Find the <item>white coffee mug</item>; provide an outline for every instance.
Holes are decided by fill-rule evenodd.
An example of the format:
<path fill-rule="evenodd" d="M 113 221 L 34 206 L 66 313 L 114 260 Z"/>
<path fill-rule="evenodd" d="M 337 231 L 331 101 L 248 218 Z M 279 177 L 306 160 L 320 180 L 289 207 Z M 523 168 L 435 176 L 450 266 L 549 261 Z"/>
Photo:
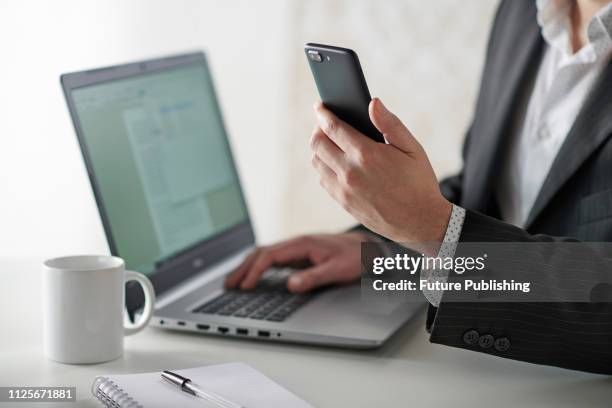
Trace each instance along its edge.
<path fill-rule="evenodd" d="M 149 279 L 141 273 L 125 270 L 124 260 L 113 256 L 83 255 L 56 258 L 44 261 L 43 274 L 43 324 L 44 350 L 47 357 L 58 362 L 79 364 L 109 361 L 120 357 L 123 352 L 123 336 L 139 332 L 147 325 L 153 313 L 155 298 L 154 289 Z M 136 281 L 142 286 L 145 296 L 144 310 L 138 322 L 132 324 L 124 321 L 125 285 L 126 281 Z"/>

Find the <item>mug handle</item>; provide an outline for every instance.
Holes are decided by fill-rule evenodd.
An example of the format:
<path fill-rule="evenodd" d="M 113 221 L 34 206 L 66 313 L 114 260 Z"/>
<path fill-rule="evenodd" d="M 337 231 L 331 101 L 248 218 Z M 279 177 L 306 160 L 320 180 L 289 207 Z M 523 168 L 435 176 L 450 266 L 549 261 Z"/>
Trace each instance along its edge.
<path fill-rule="evenodd" d="M 128 336 L 137 333 L 146 327 L 150 320 L 154 312 L 155 296 L 155 292 L 151 281 L 144 275 L 137 272 L 126 270 L 125 273 L 125 282 L 132 281 L 137 281 L 141 286 L 143 290 L 145 299 L 143 312 L 138 322 L 133 323 L 127 322 L 124 323 L 124 335 Z"/>

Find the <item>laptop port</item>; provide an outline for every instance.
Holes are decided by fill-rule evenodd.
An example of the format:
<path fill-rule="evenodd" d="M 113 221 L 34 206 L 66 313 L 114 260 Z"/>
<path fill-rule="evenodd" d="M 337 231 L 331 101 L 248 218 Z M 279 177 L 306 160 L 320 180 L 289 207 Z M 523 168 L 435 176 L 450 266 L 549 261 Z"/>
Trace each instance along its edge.
<path fill-rule="evenodd" d="M 230 330 L 226 327 L 218 327 L 217 329 L 219 333 L 224 334 L 225 334 Z"/>
<path fill-rule="evenodd" d="M 270 337 L 270 333 L 269 331 L 265 331 L 259 330 L 257 333 L 258 336 L 261 337 Z"/>
<path fill-rule="evenodd" d="M 185 326 L 186 323 L 183 321 L 178 321 L 177 324 L 179 326 Z"/>
<path fill-rule="evenodd" d="M 196 328 L 199 330 L 209 330 L 210 326 L 207 324 L 196 324 Z"/>
<path fill-rule="evenodd" d="M 236 334 L 239 335 L 248 335 L 248 329 L 241 328 L 237 328 L 239 329 L 236 329 Z"/>

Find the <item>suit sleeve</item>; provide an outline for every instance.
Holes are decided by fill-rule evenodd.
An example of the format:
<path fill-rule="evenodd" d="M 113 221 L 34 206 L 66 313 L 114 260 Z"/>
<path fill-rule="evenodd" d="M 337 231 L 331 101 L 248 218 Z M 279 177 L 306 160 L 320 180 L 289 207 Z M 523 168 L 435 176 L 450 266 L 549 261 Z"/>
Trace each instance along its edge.
<path fill-rule="evenodd" d="M 431 342 L 533 363 L 604 374 L 612 374 L 612 302 L 572 303 L 549 302 L 545 303 L 487 303 L 483 302 L 467 303 L 448 303 L 443 300 L 437 310 L 430 308 L 429 325 Z M 576 241 L 575 239 L 530 234 L 524 230 L 468 209 L 459 242 L 513 242 L 538 243 Z"/>

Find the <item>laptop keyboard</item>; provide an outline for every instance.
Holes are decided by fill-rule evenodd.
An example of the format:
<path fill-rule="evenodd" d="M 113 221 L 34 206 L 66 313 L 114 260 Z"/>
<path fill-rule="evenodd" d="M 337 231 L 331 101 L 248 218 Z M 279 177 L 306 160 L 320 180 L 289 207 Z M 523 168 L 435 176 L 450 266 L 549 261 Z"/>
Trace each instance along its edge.
<path fill-rule="evenodd" d="M 251 291 L 228 290 L 193 310 L 194 313 L 212 314 L 278 322 L 284 321 L 299 308 L 310 300 L 314 294 L 291 294 L 286 289 L 286 278 L 289 273 L 285 271 L 275 271 L 262 280 L 256 289 Z"/>
<path fill-rule="evenodd" d="M 311 295 L 301 295 L 291 294 L 286 291 L 259 291 L 255 290 L 250 292 L 236 291 L 227 291 L 199 307 L 194 310 L 195 313 L 199 313 L 212 314 L 278 322 L 282 322 L 310 299 Z"/>

